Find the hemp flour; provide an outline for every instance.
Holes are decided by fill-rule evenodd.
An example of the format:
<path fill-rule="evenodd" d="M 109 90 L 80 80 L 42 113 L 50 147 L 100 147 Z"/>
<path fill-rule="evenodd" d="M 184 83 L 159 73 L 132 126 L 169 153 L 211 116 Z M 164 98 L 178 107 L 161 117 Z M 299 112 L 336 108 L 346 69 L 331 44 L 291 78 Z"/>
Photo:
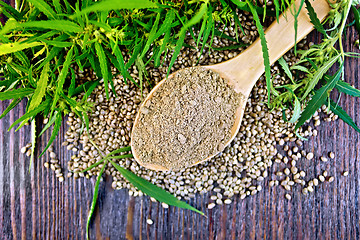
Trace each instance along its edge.
<path fill-rule="evenodd" d="M 185 168 L 190 166 L 218 152 L 223 151 L 225 144 L 231 137 L 231 129 L 235 121 L 235 113 L 240 101 L 241 94 L 237 93 L 214 71 L 199 67 L 193 67 L 178 71 L 173 77 L 168 79 L 157 89 L 152 98 L 148 100 L 140 111 L 138 125 L 133 130 L 133 147 L 137 152 L 141 160 L 145 165 L 150 163 L 162 166 L 170 170 Z"/>

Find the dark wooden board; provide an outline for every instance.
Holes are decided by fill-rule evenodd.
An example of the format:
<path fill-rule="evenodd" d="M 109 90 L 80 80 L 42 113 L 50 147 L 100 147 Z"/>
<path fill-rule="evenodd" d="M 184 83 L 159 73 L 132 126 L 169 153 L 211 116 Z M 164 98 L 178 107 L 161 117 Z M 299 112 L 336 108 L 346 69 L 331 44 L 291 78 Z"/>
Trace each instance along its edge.
<path fill-rule="evenodd" d="M 333 151 L 336 155 L 335 160 L 324 163 L 317 159 L 299 162 L 299 167 L 306 170 L 308 179 L 318 176 L 325 168 L 336 180 L 332 183 L 325 183 L 316 188 L 315 192 L 306 196 L 302 195 L 299 186 L 291 192 L 293 200 L 289 201 L 284 198 L 285 191 L 280 188 L 269 188 L 267 179 L 263 184 L 263 191 L 244 200 L 234 197 L 232 205 L 218 206 L 211 210 L 205 208 L 210 201 L 210 195 L 198 196 L 189 202 L 207 214 L 206 218 L 192 212 L 172 207 L 164 209 L 157 203 L 150 202 L 149 197 L 131 198 L 126 190 L 112 190 L 110 177 L 100 184 L 99 202 L 91 227 L 91 239 L 304 239 L 360 239 L 360 208 L 359 204 L 360 182 L 360 135 L 340 120 L 339 121 L 320 125 L 318 136 L 305 143 L 305 149 L 312 150 L 318 157 Z M 94 180 L 66 178 L 65 182 L 59 183 L 52 171 L 42 167 L 47 156 L 35 160 L 29 172 L 29 158 L 20 153 L 20 148 L 30 141 L 30 127 L 26 126 L 17 132 L 6 130 L 25 111 L 25 104 L 23 103 L 0 121 L 0 239 L 86 239 L 85 230 L 87 215 L 93 194 Z M 360 99 L 342 95 L 339 104 L 352 116 L 356 123 L 360 126 Z M 360 89 L 359 59 L 348 59 L 346 66 L 346 81 Z M 55 141 L 55 151 L 65 168 L 70 155 L 61 144 L 66 128 L 62 126 L 59 137 Z M 50 135 L 44 134 L 39 141 L 39 146 L 44 146 Z M 355 51 L 353 44 L 348 41 L 345 51 Z M 356 32 L 347 32 L 347 39 L 355 39 Z M 4 110 L 9 102 L 0 102 L 0 113 Z M 341 176 L 344 169 L 349 171 L 349 177 Z M 145 224 L 148 217 L 154 221 L 153 225 Z M 313 39 L 319 37 L 313 35 Z"/>

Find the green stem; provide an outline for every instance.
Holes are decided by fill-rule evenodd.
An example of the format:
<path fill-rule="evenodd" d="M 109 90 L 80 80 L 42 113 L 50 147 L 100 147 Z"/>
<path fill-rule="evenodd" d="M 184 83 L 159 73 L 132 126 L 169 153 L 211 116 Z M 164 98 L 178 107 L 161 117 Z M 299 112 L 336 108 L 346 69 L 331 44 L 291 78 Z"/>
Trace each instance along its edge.
<path fill-rule="evenodd" d="M 344 61 L 345 56 L 342 43 L 342 35 L 345 27 L 346 21 L 348 17 L 352 3 L 353 0 L 348 0 L 348 3 L 346 7 L 346 11 L 345 11 L 346 13 L 341 26 L 338 33 L 339 44 L 342 60 Z"/>
<path fill-rule="evenodd" d="M 105 155 L 100 149 L 94 142 L 90 137 L 88 133 L 88 136 L 89 140 L 92 144 L 99 152 L 103 159 L 105 156 Z"/>

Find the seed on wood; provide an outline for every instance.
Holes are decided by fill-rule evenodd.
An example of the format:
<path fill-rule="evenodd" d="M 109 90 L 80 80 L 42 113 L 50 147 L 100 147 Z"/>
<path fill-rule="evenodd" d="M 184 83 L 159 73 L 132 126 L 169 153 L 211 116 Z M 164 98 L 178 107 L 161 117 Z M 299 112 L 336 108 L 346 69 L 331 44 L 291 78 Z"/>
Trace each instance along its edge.
<path fill-rule="evenodd" d="M 310 152 L 310 154 L 309 152 L 306 156 L 306 158 L 309 160 L 313 159 L 314 155 L 314 154 Z"/>
<path fill-rule="evenodd" d="M 318 177 L 321 182 L 324 182 L 325 181 L 325 177 L 322 175 L 321 175 Z"/>
<path fill-rule="evenodd" d="M 320 156 L 321 161 L 326 162 L 329 160 L 327 158 L 322 156 L 321 158 Z"/>
<path fill-rule="evenodd" d="M 50 152 L 50 158 L 55 159 L 56 158 L 56 154 L 54 152 Z"/>
<path fill-rule="evenodd" d="M 27 150 L 27 148 L 26 147 L 22 147 L 20 151 L 20 152 L 24 154 Z"/>
<path fill-rule="evenodd" d="M 45 162 L 44 165 L 45 168 L 49 168 L 49 163 L 47 162 Z"/>
<path fill-rule="evenodd" d="M 273 180 L 269 182 L 269 186 L 272 187 L 276 184 L 275 183 Z"/>
<path fill-rule="evenodd" d="M 315 178 L 311 181 L 313 181 L 314 186 L 318 186 L 319 183 L 318 179 Z"/>
<path fill-rule="evenodd" d="M 26 152 L 26 156 L 29 156 L 27 157 L 31 156 L 31 149 L 30 149 Z"/>
<path fill-rule="evenodd" d="M 328 178 L 328 182 L 333 182 L 334 181 L 334 177 L 332 176 Z"/>
<path fill-rule="evenodd" d="M 223 201 L 225 202 L 223 203 L 227 204 L 231 204 L 232 201 L 229 199 L 227 199 Z"/>
<path fill-rule="evenodd" d="M 212 203 L 208 204 L 208 209 L 212 209 L 217 205 L 215 203 Z"/>
<path fill-rule="evenodd" d="M 344 171 L 343 174 L 343 176 L 348 176 L 349 172 L 348 171 Z"/>
<path fill-rule="evenodd" d="M 313 186 L 314 185 L 312 180 L 311 180 L 308 182 L 308 186 Z"/>
<path fill-rule="evenodd" d="M 153 224 L 153 220 L 151 219 L 147 219 L 147 221 L 146 221 L 148 225 L 152 225 Z"/>
<path fill-rule="evenodd" d="M 286 199 L 291 200 L 291 195 L 289 194 L 285 194 Z"/>
<path fill-rule="evenodd" d="M 217 198 L 217 196 L 213 195 L 209 197 L 211 198 L 210 199 L 215 201 Z"/>
<path fill-rule="evenodd" d="M 329 152 L 329 156 L 332 160 L 333 159 L 335 158 L 335 154 L 333 152 Z"/>

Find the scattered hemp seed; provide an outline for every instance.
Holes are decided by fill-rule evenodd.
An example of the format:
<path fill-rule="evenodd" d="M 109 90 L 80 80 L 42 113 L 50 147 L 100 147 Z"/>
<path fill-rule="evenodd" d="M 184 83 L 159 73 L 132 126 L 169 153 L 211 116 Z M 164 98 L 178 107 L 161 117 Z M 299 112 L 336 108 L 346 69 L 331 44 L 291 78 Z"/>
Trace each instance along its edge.
<path fill-rule="evenodd" d="M 227 199 L 223 201 L 225 202 L 223 203 L 227 204 L 231 204 L 232 203 L 231 199 Z"/>
<path fill-rule="evenodd" d="M 54 152 L 50 152 L 50 157 L 51 159 L 55 159 L 56 158 L 56 154 Z"/>
<path fill-rule="evenodd" d="M 329 152 L 329 156 L 332 160 L 333 159 L 335 158 L 335 154 L 333 152 Z"/>
<path fill-rule="evenodd" d="M 215 201 L 217 198 L 217 196 L 213 195 L 210 197 L 210 199 Z"/>
<path fill-rule="evenodd" d="M 169 207 L 169 205 L 163 202 L 161 204 L 164 209 L 168 209 Z"/>
<path fill-rule="evenodd" d="M 153 220 L 151 219 L 147 219 L 147 221 L 146 221 L 148 225 L 152 225 L 153 224 Z"/>
<path fill-rule="evenodd" d="M 318 179 L 315 178 L 311 181 L 313 181 L 313 185 L 316 186 L 318 186 L 319 182 Z"/>
<path fill-rule="evenodd" d="M 50 164 L 49 166 L 49 162 L 44 162 L 44 166 L 45 168 L 49 168 Z"/>
<path fill-rule="evenodd" d="M 306 156 L 306 158 L 309 160 L 313 159 L 314 155 L 314 154 L 310 152 L 310 154 L 309 152 Z"/>
<path fill-rule="evenodd" d="M 208 209 L 212 209 L 217 205 L 215 203 L 212 203 L 208 204 Z"/>
<path fill-rule="evenodd" d="M 272 187 L 275 185 L 275 181 L 273 180 L 272 179 L 269 183 L 269 186 Z"/>
<path fill-rule="evenodd" d="M 291 200 L 291 195 L 289 194 L 285 194 L 286 199 Z"/>
<path fill-rule="evenodd" d="M 323 162 L 327 162 L 329 160 L 327 158 L 322 156 L 321 158 L 320 156 L 320 160 Z"/>
<path fill-rule="evenodd" d="M 321 175 L 318 177 L 321 182 L 324 182 L 325 181 L 325 177 L 322 175 Z"/>
<path fill-rule="evenodd" d="M 27 149 L 26 156 L 29 157 L 31 156 L 31 149 L 29 149 L 28 151 Z"/>
<path fill-rule="evenodd" d="M 20 151 L 20 152 L 24 154 L 25 152 L 26 154 L 27 148 L 26 147 L 22 147 Z"/>
<path fill-rule="evenodd" d="M 345 177 L 349 175 L 349 172 L 348 171 L 344 171 L 343 173 L 343 177 L 344 175 Z"/>
<path fill-rule="evenodd" d="M 332 176 L 330 177 L 329 177 L 327 181 L 331 183 L 332 182 L 334 181 L 334 177 Z"/>

